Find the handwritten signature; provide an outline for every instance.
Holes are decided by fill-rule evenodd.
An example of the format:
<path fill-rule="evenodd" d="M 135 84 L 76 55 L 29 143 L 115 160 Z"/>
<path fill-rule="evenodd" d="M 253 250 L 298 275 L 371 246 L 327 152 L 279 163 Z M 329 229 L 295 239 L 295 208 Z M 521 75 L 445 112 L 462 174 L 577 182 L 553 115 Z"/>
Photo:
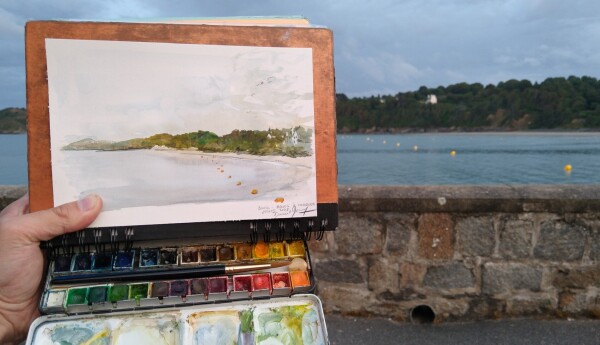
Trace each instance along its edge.
<path fill-rule="evenodd" d="M 317 211 L 316 208 L 309 206 L 304 206 L 299 208 L 294 204 L 290 207 L 277 207 L 277 206 L 265 209 L 266 208 L 261 207 L 261 214 L 264 215 L 269 214 L 273 218 L 289 217 L 292 218 L 298 214 L 302 216 L 312 215 L 311 214 Z"/>

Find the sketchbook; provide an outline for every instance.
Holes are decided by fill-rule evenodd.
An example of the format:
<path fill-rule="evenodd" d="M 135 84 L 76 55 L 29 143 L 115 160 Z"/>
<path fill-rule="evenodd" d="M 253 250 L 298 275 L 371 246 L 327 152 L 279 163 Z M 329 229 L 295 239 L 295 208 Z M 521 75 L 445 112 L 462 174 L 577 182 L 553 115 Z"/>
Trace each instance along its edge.
<path fill-rule="evenodd" d="M 158 238 L 168 224 L 188 224 L 177 229 L 204 227 L 215 233 L 231 235 L 249 231 L 258 232 L 325 231 L 337 227 L 337 170 L 335 156 L 335 102 L 332 35 L 329 29 L 313 26 L 298 18 L 287 22 L 279 18 L 238 20 L 170 20 L 153 23 L 77 22 L 53 21 L 29 22 L 26 27 L 26 45 L 29 171 L 30 206 L 32 211 L 50 208 L 95 192 L 104 199 L 104 210 L 90 228 L 132 228 L 137 236 L 149 227 Z M 125 231 L 114 236 L 128 236 Z"/>

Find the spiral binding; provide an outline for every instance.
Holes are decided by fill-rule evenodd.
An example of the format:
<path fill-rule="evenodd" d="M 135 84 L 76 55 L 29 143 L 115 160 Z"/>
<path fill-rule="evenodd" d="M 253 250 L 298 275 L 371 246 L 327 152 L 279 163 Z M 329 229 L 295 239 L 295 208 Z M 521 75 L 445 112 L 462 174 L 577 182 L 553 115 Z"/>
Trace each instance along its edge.
<path fill-rule="evenodd" d="M 132 249 L 133 247 L 133 238 L 135 233 L 134 228 L 133 228 L 130 227 L 125 229 L 125 239 L 124 246 L 126 247 L 123 249 L 127 251 Z"/>
<path fill-rule="evenodd" d="M 94 243 L 94 247 L 97 253 L 104 252 L 105 252 L 106 244 L 101 241 L 102 235 L 102 230 L 98 229 L 93 229 Z"/>
<path fill-rule="evenodd" d="M 89 245 L 85 245 L 85 231 L 80 231 L 76 233 L 76 234 L 78 242 L 78 246 L 79 252 L 89 252 Z"/>
<path fill-rule="evenodd" d="M 263 238 L 265 242 L 270 242 L 271 235 L 271 231 L 272 225 L 270 221 L 266 221 L 265 224 L 265 233 L 263 234 Z"/>
<path fill-rule="evenodd" d="M 251 223 L 250 221 L 250 226 L 251 234 L 250 232 L 251 243 L 254 244 L 258 241 L 258 226 L 257 222 L 253 221 Z"/>
<path fill-rule="evenodd" d="M 116 253 L 123 250 L 131 250 L 134 246 L 134 240 L 136 240 L 136 231 L 141 235 L 137 237 L 137 241 L 154 240 L 160 239 L 149 236 L 150 232 L 139 232 L 134 227 L 110 228 L 87 229 L 74 233 L 63 235 L 53 240 L 45 242 L 42 245 L 52 260 L 61 255 L 72 255 L 76 252 L 108 252 Z M 265 220 L 263 224 L 259 221 L 248 221 L 250 233 L 250 243 L 256 243 L 259 239 L 259 233 L 262 232 L 262 238 L 265 242 L 290 240 L 291 241 L 298 240 L 309 241 L 313 238 L 317 240 L 322 240 L 331 223 L 328 218 L 322 218 Z M 165 232 L 162 232 L 162 238 L 167 238 Z M 333 224 L 337 224 L 337 219 Z"/>
<path fill-rule="evenodd" d="M 308 241 L 311 239 L 314 226 L 314 221 L 313 219 L 309 219 L 308 221 L 307 228 L 304 233 L 305 240 Z"/>
<path fill-rule="evenodd" d="M 118 229 L 116 228 L 112 228 L 108 231 L 110 231 L 110 244 L 111 252 L 114 254 L 118 252 L 119 250 L 120 244 L 118 240 Z"/>
<path fill-rule="evenodd" d="M 276 234 L 276 240 L 280 242 L 284 240 L 285 238 L 285 222 L 282 220 L 280 220 L 278 225 L 279 230 Z"/>
<path fill-rule="evenodd" d="M 304 235 L 303 232 L 300 231 L 300 224 L 297 220 L 293 222 L 293 229 L 291 233 L 290 234 L 290 240 L 302 240 L 304 239 Z"/>

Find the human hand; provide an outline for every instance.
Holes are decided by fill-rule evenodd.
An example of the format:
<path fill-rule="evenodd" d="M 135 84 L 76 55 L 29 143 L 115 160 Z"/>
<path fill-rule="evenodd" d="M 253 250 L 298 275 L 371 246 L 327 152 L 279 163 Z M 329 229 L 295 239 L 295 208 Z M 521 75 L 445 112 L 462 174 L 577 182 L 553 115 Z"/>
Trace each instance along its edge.
<path fill-rule="evenodd" d="M 41 241 L 47 241 L 57 236 L 83 229 L 89 225 L 98 215 L 102 207 L 102 199 L 96 195 L 90 195 L 83 199 L 39 212 L 29 213 L 29 197 L 25 195 L 5 208 L 0 214 L 0 344 L 17 343 L 26 337 L 31 322 L 39 315 L 37 306 L 41 295 L 41 285 L 44 269 L 44 257 L 39 245 Z"/>

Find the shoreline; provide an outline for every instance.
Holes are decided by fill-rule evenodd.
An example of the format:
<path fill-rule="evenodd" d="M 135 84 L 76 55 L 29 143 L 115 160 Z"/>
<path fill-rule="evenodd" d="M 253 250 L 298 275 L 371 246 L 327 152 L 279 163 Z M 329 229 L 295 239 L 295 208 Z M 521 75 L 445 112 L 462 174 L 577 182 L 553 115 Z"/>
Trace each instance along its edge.
<path fill-rule="evenodd" d="M 178 150 L 179 149 L 161 148 L 153 148 L 148 151 L 166 155 L 182 157 L 182 155 L 195 156 L 215 158 L 235 160 L 246 160 L 259 161 L 271 163 L 283 163 L 283 164 L 299 166 L 311 169 L 314 165 L 314 156 L 298 157 L 294 158 L 286 156 L 274 156 L 276 155 L 268 156 L 269 155 L 261 156 L 241 153 L 219 152 L 207 152 L 188 149 Z"/>

